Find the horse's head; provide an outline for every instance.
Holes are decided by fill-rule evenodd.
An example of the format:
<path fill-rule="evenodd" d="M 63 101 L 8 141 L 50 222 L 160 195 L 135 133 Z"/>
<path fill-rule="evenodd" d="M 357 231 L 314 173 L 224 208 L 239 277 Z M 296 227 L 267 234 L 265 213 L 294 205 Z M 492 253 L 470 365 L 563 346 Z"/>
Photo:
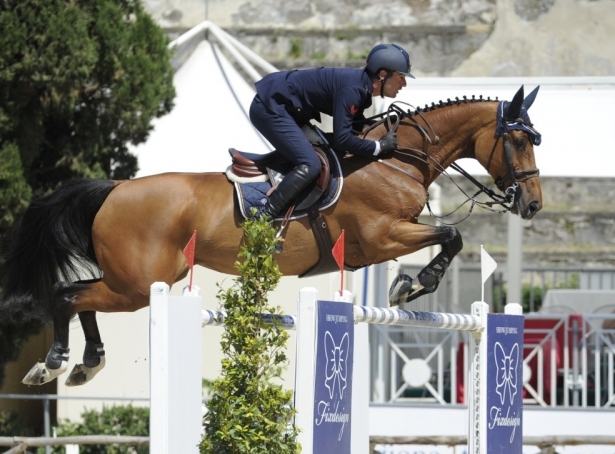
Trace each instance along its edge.
<path fill-rule="evenodd" d="M 494 142 L 493 129 L 483 134 L 476 140 L 474 153 L 476 158 L 490 174 L 500 190 L 510 196 L 512 204 L 511 211 L 525 219 L 531 219 L 542 207 L 542 195 L 538 169 L 535 162 L 534 151 L 534 145 L 540 145 L 541 135 L 534 129 L 527 112 L 536 97 L 539 87 L 534 90 L 524 99 L 523 85 L 518 91 L 511 102 L 503 101 L 498 104 L 497 113 L 497 122 Z"/>

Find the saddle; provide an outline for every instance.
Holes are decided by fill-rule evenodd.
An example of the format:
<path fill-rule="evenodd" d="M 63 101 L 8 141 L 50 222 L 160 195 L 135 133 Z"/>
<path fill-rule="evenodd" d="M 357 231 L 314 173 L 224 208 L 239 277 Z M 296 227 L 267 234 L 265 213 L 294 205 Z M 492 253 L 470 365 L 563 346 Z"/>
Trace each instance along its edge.
<path fill-rule="evenodd" d="M 233 162 L 227 172 L 227 177 L 232 181 L 270 181 L 272 187 L 268 195 L 274 190 L 288 172 L 292 170 L 294 166 L 282 155 L 276 151 L 265 154 L 258 154 L 240 151 L 230 147 L 229 152 Z M 305 197 L 300 197 L 299 202 L 293 209 L 299 211 L 307 209 L 318 201 L 329 188 L 332 180 L 330 161 L 332 157 L 330 156 L 331 150 L 322 132 L 312 125 L 303 125 L 302 130 L 312 144 L 321 164 L 321 171 L 318 178 L 309 187 L 309 192 Z"/>
<path fill-rule="evenodd" d="M 275 151 L 264 155 L 259 155 L 230 148 L 229 153 L 232 159 L 231 171 L 235 176 L 248 179 L 264 176 L 271 183 L 272 187 L 267 196 L 271 193 L 283 179 L 286 174 L 292 170 L 293 166 L 289 162 L 284 159 L 280 160 L 281 155 Z M 318 201 L 329 187 L 332 179 L 330 169 L 329 159 L 326 152 L 321 148 L 314 146 L 314 149 L 321 162 L 321 171 L 319 177 L 309 187 L 310 193 L 300 201 L 294 208 L 296 210 L 305 210 Z"/>
<path fill-rule="evenodd" d="M 315 151 L 321 162 L 321 171 L 319 177 L 299 197 L 296 206 L 291 206 L 283 220 L 279 235 L 282 233 L 291 216 L 294 211 L 305 211 L 309 220 L 319 248 L 319 260 L 315 265 L 298 277 L 304 277 L 337 271 L 339 268 L 332 254 L 332 243 L 326 222 L 319 209 L 318 202 L 329 189 L 332 182 L 331 162 L 337 162 L 323 132 L 311 124 L 302 126 L 302 130 L 313 146 Z M 226 172 L 227 178 L 236 183 L 259 182 L 269 181 L 272 187 L 267 193 L 268 196 L 294 167 L 282 154 L 275 151 L 265 154 L 260 154 L 244 152 L 230 147 L 229 152 L 233 162 Z"/>

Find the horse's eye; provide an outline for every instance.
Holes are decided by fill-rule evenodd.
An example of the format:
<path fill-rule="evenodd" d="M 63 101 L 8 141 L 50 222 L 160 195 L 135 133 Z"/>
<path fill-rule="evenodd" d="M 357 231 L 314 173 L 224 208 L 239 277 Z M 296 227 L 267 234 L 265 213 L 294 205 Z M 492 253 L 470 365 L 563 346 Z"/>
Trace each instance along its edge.
<path fill-rule="evenodd" d="M 524 149 L 527 143 L 527 141 L 525 137 L 518 137 L 513 140 L 514 147 L 518 149 Z"/>

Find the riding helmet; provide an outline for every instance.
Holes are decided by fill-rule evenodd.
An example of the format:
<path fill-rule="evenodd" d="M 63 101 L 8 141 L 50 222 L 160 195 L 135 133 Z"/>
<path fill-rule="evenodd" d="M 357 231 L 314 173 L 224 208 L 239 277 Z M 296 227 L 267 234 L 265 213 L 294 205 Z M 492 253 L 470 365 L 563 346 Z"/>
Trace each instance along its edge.
<path fill-rule="evenodd" d="M 411 78 L 415 78 L 410 72 L 412 68 L 409 55 L 401 46 L 394 44 L 379 44 L 373 48 L 367 56 L 366 65 L 366 70 L 372 74 L 376 74 L 381 69 L 385 69 L 399 72 Z"/>

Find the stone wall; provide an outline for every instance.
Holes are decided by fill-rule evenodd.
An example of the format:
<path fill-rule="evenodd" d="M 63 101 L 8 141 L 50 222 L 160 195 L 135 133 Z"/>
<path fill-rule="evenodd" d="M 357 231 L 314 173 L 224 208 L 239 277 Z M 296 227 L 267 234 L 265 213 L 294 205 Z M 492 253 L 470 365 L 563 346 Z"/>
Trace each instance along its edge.
<path fill-rule="evenodd" d="M 611 45 L 615 32 L 615 0 L 335 0 L 145 0 L 146 8 L 161 25 L 171 33 L 178 34 L 208 18 L 234 35 L 280 69 L 332 65 L 363 66 L 365 54 L 377 42 L 397 42 L 409 49 L 416 76 L 603 76 L 615 74 L 615 46 Z"/>
<path fill-rule="evenodd" d="M 615 195 L 615 178 L 580 178 L 542 177 L 543 208 L 531 221 L 523 221 L 523 249 L 524 263 L 528 265 L 554 264 L 576 266 L 580 265 L 615 266 L 615 213 L 613 202 Z M 479 260 L 480 245 L 483 244 L 499 263 L 505 263 L 508 244 L 507 227 L 509 214 L 497 214 L 475 207 L 471 216 L 456 225 L 465 241 L 461 256 L 464 261 L 471 262 Z M 442 186 L 441 202 L 443 214 L 448 214 L 467 199 L 451 180 L 441 176 L 436 182 Z M 462 177 L 455 176 L 453 180 L 468 194 L 473 194 L 476 190 L 474 185 Z M 468 214 L 467 205 L 458 212 L 441 221 L 449 223 L 459 221 Z M 480 181 L 492 188 L 492 184 L 486 177 Z M 422 222 L 433 223 L 434 218 L 423 218 Z"/>
<path fill-rule="evenodd" d="M 460 25 L 443 26 L 439 25 L 414 25 L 405 27 L 396 26 L 383 29 L 317 30 L 284 30 L 258 29 L 232 28 L 227 30 L 241 41 L 280 69 L 289 69 L 322 66 L 342 66 L 363 67 L 368 52 L 376 43 L 389 42 L 398 43 L 410 51 L 413 72 L 418 76 L 446 76 L 459 67 L 467 57 L 480 49 L 492 32 L 491 26 L 475 27 Z"/>

